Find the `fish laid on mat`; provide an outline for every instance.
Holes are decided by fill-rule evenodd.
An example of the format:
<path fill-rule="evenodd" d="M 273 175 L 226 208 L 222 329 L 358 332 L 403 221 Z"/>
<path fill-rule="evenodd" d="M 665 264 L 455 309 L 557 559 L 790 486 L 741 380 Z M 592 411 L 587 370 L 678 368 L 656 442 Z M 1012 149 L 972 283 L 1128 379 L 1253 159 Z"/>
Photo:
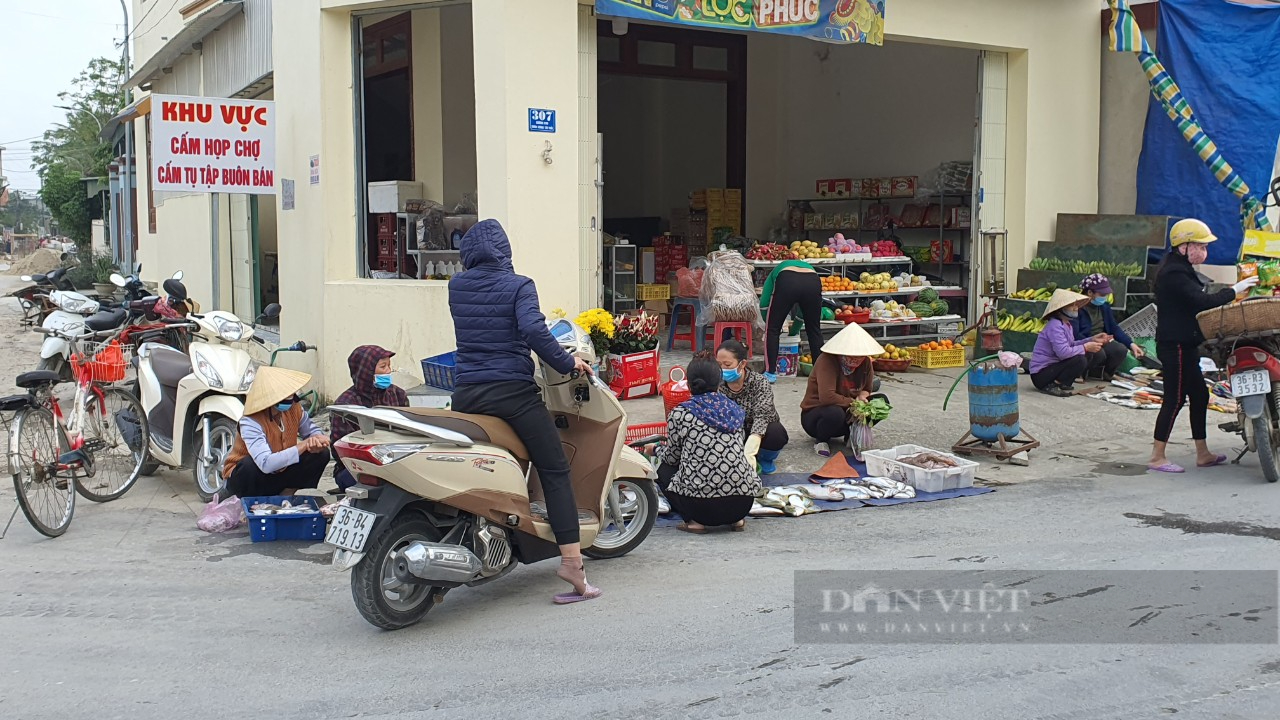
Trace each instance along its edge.
<path fill-rule="evenodd" d="M 845 499 L 843 493 L 833 487 L 824 485 L 806 485 L 804 486 L 796 485 L 791 487 L 795 488 L 813 500 L 820 500 L 830 502 L 839 502 Z"/>

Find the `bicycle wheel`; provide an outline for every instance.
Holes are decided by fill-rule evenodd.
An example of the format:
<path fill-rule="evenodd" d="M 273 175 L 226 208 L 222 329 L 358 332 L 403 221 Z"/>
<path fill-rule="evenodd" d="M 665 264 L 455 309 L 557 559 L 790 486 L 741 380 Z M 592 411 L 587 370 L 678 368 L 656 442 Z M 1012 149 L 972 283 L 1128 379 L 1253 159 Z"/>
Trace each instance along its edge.
<path fill-rule="evenodd" d="M 18 412 L 10 432 L 10 465 L 19 506 L 32 526 L 43 535 L 53 538 L 62 535 L 70 525 L 74 511 L 75 493 L 66 477 L 58 477 L 55 471 L 58 458 L 67 448 L 65 436 L 57 425 L 51 412 L 43 407 L 30 407 Z"/>
<path fill-rule="evenodd" d="M 106 502 L 119 498 L 135 484 L 146 461 L 149 433 L 145 413 L 139 400 L 122 388 L 104 388 L 105 398 L 101 404 L 92 393 L 86 395 L 84 428 L 85 448 L 92 459 L 92 474 L 77 473 L 75 483 L 76 489 L 84 498 L 97 502 Z"/>

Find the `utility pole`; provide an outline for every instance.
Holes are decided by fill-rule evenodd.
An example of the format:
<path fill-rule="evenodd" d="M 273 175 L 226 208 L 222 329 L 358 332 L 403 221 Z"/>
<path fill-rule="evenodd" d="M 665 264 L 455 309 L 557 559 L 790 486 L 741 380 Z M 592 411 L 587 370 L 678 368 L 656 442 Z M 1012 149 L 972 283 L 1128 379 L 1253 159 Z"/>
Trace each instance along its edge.
<path fill-rule="evenodd" d="M 121 230 L 119 234 L 122 245 L 120 249 L 120 257 L 125 259 L 127 267 L 132 268 L 136 262 L 133 249 L 133 218 L 136 212 L 133 188 L 135 175 L 134 146 L 134 127 L 132 121 L 128 121 L 126 125 L 123 181 L 121 185 L 122 198 L 120 203 L 121 213 Z M 131 31 L 126 0 L 120 0 L 123 17 L 124 32 L 122 65 L 123 75 L 121 82 L 122 106 L 127 108 L 130 103 L 130 95 L 126 81 L 131 74 L 129 45 L 131 36 Z"/>

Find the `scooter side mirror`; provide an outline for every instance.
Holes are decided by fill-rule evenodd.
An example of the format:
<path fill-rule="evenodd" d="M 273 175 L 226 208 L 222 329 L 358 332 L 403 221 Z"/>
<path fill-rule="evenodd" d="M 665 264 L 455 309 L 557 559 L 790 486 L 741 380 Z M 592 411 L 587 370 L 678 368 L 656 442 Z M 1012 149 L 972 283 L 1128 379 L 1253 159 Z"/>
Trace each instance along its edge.
<path fill-rule="evenodd" d="M 140 276 L 142 271 L 142 264 L 140 263 L 136 263 L 133 274 L 136 276 Z"/>
<path fill-rule="evenodd" d="M 111 283 L 116 286 L 122 288 L 126 287 L 128 283 L 128 280 L 118 273 L 112 273 L 109 278 Z"/>
<path fill-rule="evenodd" d="M 19 278 L 24 282 L 33 282 L 34 280 L 32 276 L 30 275 L 24 275 Z"/>
<path fill-rule="evenodd" d="M 172 279 L 178 281 L 183 280 L 184 274 L 182 270 L 177 270 L 171 278 Z"/>
<path fill-rule="evenodd" d="M 261 317 L 264 319 L 274 319 L 279 317 L 282 309 L 280 303 L 272 303 L 265 307 Z"/>

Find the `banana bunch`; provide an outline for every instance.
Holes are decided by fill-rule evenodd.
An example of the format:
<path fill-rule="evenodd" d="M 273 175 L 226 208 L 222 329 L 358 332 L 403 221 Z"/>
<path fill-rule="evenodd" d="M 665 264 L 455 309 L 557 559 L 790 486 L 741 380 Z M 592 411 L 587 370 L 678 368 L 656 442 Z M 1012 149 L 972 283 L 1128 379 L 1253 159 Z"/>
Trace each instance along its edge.
<path fill-rule="evenodd" d="M 1048 301 L 1056 288 L 1055 284 L 1051 283 L 1043 288 L 1030 288 L 1017 291 L 1009 296 L 1016 299 L 1032 301 Z"/>
<path fill-rule="evenodd" d="M 1143 272 L 1143 267 L 1135 263 L 1115 263 L 1104 261 L 1093 261 L 1073 260 L 1052 258 L 1033 258 L 1029 264 L 1030 269 L 1039 271 L 1064 272 L 1083 274 L 1099 273 L 1113 277 L 1134 277 L 1141 276 Z"/>
<path fill-rule="evenodd" d="M 1037 334 L 1042 331 L 1046 324 L 1044 320 L 1032 316 L 1030 312 L 1026 312 L 1020 315 L 1014 315 L 1004 310 L 1000 310 L 997 314 L 996 323 L 998 329 L 1005 331 L 1031 333 Z"/>

